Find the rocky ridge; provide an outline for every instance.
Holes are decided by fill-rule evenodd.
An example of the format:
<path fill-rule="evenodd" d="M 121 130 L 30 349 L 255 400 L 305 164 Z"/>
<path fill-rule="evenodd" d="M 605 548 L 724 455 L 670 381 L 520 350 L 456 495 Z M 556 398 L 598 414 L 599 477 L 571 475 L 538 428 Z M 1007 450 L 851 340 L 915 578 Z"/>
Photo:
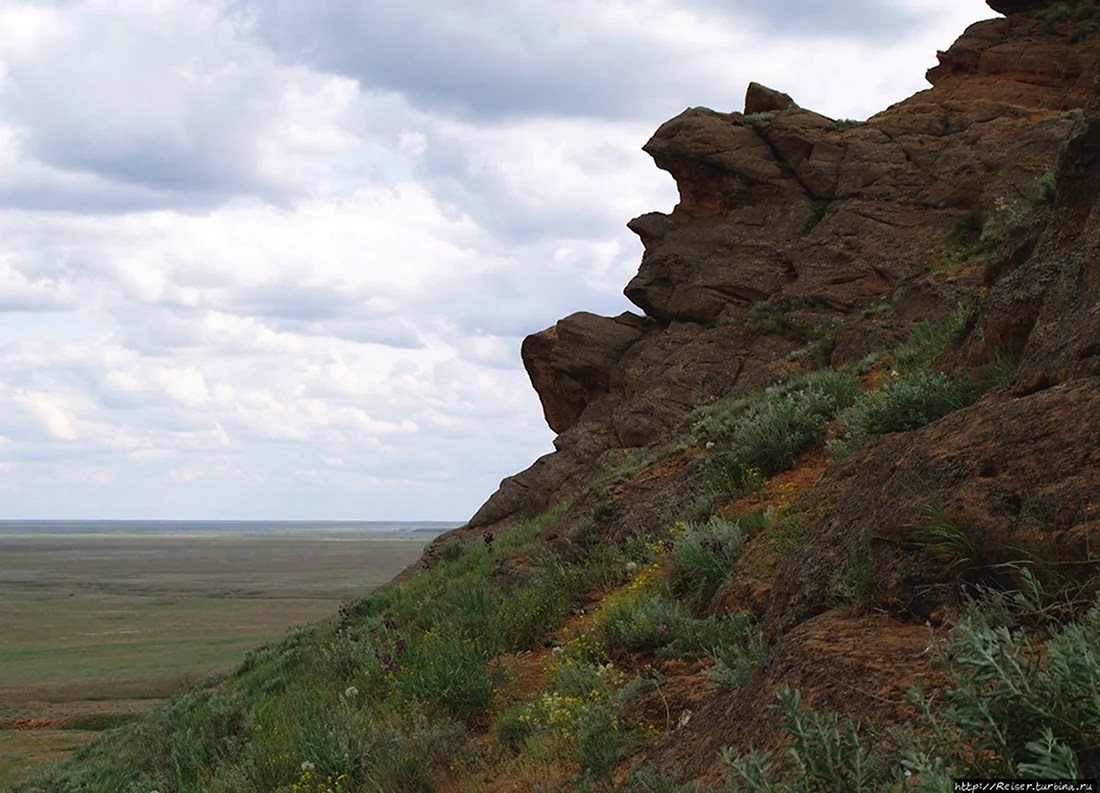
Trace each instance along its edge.
<path fill-rule="evenodd" d="M 674 429 L 688 410 L 715 398 L 760 387 L 788 368 L 784 358 L 805 345 L 805 337 L 886 300 L 901 324 L 941 316 L 967 294 L 1006 277 L 1030 255 L 1045 223 L 1032 212 L 1053 183 L 1059 155 L 1094 90 L 1098 55 L 1091 41 L 1077 41 L 1033 13 L 1017 13 L 1010 3 L 993 3 L 1012 15 L 973 24 L 927 73 L 932 87 L 862 122 L 836 121 L 797 106 L 789 96 L 753 83 L 747 92 L 745 114 L 691 108 L 660 126 L 644 148 L 675 179 L 681 199 L 671 213 L 652 212 L 629 221 L 645 248 L 640 270 L 624 292 L 645 314 L 607 318 L 579 312 L 524 340 L 522 357 L 550 427 L 556 432 L 555 451 L 504 482 L 467 525 L 483 529 L 518 514 L 534 514 L 574 492 L 624 450 L 644 446 Z M 1035 299 L 1023 313 L 1015 303 L 998 308 L 1003 288 L 983 305 L 981 322 L 988 349 L 1026 346 Z M 843 328 L 829 338 L 828 364 L 855 360 L 902 335 L 880 324 Z M 950 239 L 962 229 L 964 237 L 1009 245 L 984 272 L 942 272 L 962 242 Z M 754 330 L 750 317 L 763 305 L 795 333 L 784 336 Z"/>
<path fill-rule="evenodd" d="M 765 573 L 742 567 L 711 606 L 719 611 L 747 605 L 759 618 L 771 649 L 740 691 L 707 699 L 693 720 L 650 753 L 648 761 L 705 780 L 722 745 L 766 743 L 775 726 L 765 712 L 781 682 L 803 686 L 811 704 L 881 720 L 915 678 L 935 681 L 936 671 L 920 650 L 957 599 L 959 582 L 1012 578 L 997 565 L 1027 554 L 1080 581 L 1095 575 L 1100 537 L 1100 147 L 1100 81 L 1095 33 L 1100 21 L 1091 3 L 989 0 L 1005 17 L 972 24 L 927 74 L 932 87 L 860 123 L 833 119 L 800 107 L 787 94 L 753 83 L 742 113 L 690 108 L 659 127 L 644 149 L 675 179 L 681 199 L 670 213 L 652 212 L 629 221 L 645 247 L 641 265 L 624 294 L 645 313 L 610 318 L 577 313 L 524 340 L 522 358 L 556 439 L 555 450 L 506 480 L 456 535 L 480 535 L 567 501 L 570 507 L 544 533 L 562 549 L 581 531 L 611 537 L 658 529 L 699 504 L 701 467 L 711 450 L 675 441 L 687 412 L 718 399 L 751 392 L 803 368 L 849 364 L 897 343 L 921 320 L 941 320 L 963 304 L 969 316 L 938 362 L 945 373 L 975 372 L 1002 359 L 1015 364 L 1007 380 L 977 403 L 914 431 L 880 437 L 850 457 L 821 466 L 798 491 L 813 518 L 804 542 Z M 930 498 L 965 536 L 975 557 L 965 576 L 906 534 Z M 828 599 L 861 551 L 870 554 L 869 605 L 864 610 L 838 611 Z"/>

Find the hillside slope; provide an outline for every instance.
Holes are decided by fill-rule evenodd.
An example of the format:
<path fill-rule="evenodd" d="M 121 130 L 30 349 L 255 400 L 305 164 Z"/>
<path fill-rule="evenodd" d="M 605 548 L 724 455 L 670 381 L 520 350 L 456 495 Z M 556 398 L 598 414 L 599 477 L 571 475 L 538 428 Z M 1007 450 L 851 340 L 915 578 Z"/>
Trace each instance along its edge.
<path fill-rule="evenodd" d="M 645 315 L 573 315 L 524 341 L 522 358 L 556 437 L 555 451 L 504 482 L 464 527 L 442 537 L 389 587 L 344 608 L 339 616 L 254 652 L 235 673 L 185 693 L 166 711 L 115 732 L 17 791 L 288 791 L 609 789 L 671 791 L 694 785 L 734 790 L 950 790 L 950 776 L 1100 775 L 1100 605 L 1096 605 L 1100 548 L 1100 7 L 1090 2 L 990 1 L 1006 17 L 973 24 L 927 75 L 933 87 L 860 123 L 828 119 L 761 85 L 750 85 L 744 114 L 692 108 L 662 125 L 644 148 L 676 180 L 681 200 L 669 214 L 653 212 L 630 221 L 646 252 L 625 293 Z"/>

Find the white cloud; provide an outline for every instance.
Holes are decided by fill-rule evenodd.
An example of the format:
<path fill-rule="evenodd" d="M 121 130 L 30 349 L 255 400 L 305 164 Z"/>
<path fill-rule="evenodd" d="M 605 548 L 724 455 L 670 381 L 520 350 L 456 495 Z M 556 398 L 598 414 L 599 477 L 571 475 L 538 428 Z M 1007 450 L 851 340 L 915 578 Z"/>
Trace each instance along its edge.
<path fill-rule="evenodd" d="M 14 401 L 27 407 L 52 435 L 63 440 L 74 440 L 78 437 L 76 417 L 66 408 L 63 398 L 54 395 L 30 392 L 19 392 L 14 395 Z"/>
<path fill-rule="evenodd" d="M 989 15 L 980 0 L 885 3 L 855 19 L 861 4 L 840 2 L 819 25 L 777 26 L 773 6 L 754 0 L 725 5 L 703 0 L 591 3 L 442 3 L 427 14 L 415 3 L 194 0 L 76 0 L 49 4 L 0 1 L 0 444 L 6 496 L 0 516 L 76 517 L 467 518 L 502 479 L 550 449 L 551 435 L 518 357 L 521 338 L 578 309 L 615 314 L 630 307 L 620 292 L 636 269 L 642 248 L 624 224 L 638 213 L 671 208 L 677 191 L 639 148 L 661 122 L 690 104 L 736 110 L 750 78 L 784 89 L 805 105 L 836 116 L 862 117 L 920 88 L 924 70 L 968 21 Z M 402 20 L 420 25 L 418 34 L 401 33 Z M 66 481 L 66 500 L 56 499 L 56 482 Z"/>

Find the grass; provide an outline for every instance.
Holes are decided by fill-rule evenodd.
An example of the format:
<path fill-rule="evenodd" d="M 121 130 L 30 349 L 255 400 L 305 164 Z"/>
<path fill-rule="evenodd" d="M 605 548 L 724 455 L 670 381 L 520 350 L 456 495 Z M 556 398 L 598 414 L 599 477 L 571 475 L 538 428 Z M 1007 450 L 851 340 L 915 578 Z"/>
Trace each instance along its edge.
<path fill-rule="evenodd" d="M 966 532 L 955 525 L 946 512 L 942 504 L 933 500 L 921 505 L 919 509 L 921 520 L 909 527 L 914 538 L 925 550 L 941 559 L 949 570 L 970 565 L 977 560 L 978 554 Z"/>
<path fill-rule="evenodd" d="M 905 375 L 898 375 L 874 391 L 863 394 L 849 407 L 838 415 L 838 433 L 843 442 L 850 445 L 861 445 L 873 436 L 916 429 L 973 402 L 978 394 L 972 384 L 958 379 L 951 379 L 939 372 L 916 371 Z"/>
<path fill-rule="evenodd" d="M 229 670 L 253 647 L 283 634 L 290 626 L 330 616 L 348 595 L 378 586 L 419 555 L 426 538 L 394 539 L 353 535 L 244 535 L 209 537 L 125 534 L 79 535 L 0 535 L 0 681 L 0 718 L 68 719 L 62 736 L 51 730 L 22 731 L 0 729 L 0 740 L 18 757 L 20 770 L 0 775 L 6 781 L 15 781 L 37 765 L 51 762 L 99 733 L 136 718 L 208 673 Z"/>
<path fill-rule="evenodd" d="M 833 457 L 844 457 L 877 435 L 916 429 L 974 402 L 983 394 L 1003 380 L 1014 368 L 1016 361 L 1004 354 L 980 371 L 966 372 L 951 377 L 933 368 L 949 340 L 965 326 L 970 310 L 961 305 L 940 323 L 922 322 L 914 327 L 906 341 L 894 350 L 895 365 L 886 381 L 875 390 L 861 393 L 849 406 L 837 413 L 837 437 L 829 442 L 828 447 Z"/>
<path fill-rule="evenodd" d="M 731 493 L 742 490 L 760 475 L 770 476 L 787 469 L 807 447 L 824 439 L 826 422 L 838 411 L 852 404 L 860 392 L 859 380 L 851 373 L 829 370 L 799 374 L 782 383 L 756 392 L 748 396 L 725 400 L 695 410 L 684 420 L 699 442 L 721 443 L 729 447 L 711 457 L 703 473 L 704 482 L 712 488 Z"/>
<path fill-rule="evenodd" d="M 16 789 L 23 791 L 85 790 L 102 793 L 132 790 L 171 789 L 184 793 L 221 789 L 267 793 L 300 783 L 303 762 L 313 763 L 319 779 L 344 775 L 343 787 L 352 792 L 374 784 L 388 790 L 423 790 L 437 765 L 452 762 L 468 730 L 486 722 L 503 680 L 503 668 L 492 660 L 518 640 L 536 641 L 532 624 L 539 624 L 544 637 L 557 626 L 538 608 L 563 591 L 563 578 L 550 559 L 526 582 L 494 583 L 494 573 L 511 553 L 534 553 L 540 528 L 558 513 L 553 512 L 496 535 L 492 544 L 475 542 L 463 545 L 430 570 L 373 595 L 345 605 L 335 619 L 290 632 L 283 640 L 251 651 L 232 673 L 176 696 L 166 708 L 109 733 L 60 766 Z M 510 595 L 525 591 L 533 594 L 524 602 L 534 615 L 501 608 Z"/>

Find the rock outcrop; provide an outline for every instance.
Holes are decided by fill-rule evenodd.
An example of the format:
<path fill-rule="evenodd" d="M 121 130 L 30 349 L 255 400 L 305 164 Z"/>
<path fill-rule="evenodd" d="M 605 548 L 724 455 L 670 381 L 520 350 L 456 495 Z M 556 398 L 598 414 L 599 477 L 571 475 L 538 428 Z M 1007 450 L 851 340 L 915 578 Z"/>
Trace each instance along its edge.
<path fill-rule="evenodd" d="M 716 397 L 758 389 L 795 365 L 787 362 L 825 329 L 861 310 L 888 300 L 902 322 L 943 314 L 963 293 L 993 284 L 974 339 L 958 355 L 970 362 L 989 360 L 999 349 L 1020 353 L 1039 326 L 1044 304 L 1051 313 L 1073 296 L 1053 299 L 1044 285 L 1053 276 L 1037 276 L 1026 266 L 1046 226 L 1033 209 L 1051 200 L 1057 160 L 1088 101 L 1097 72 L 1095 38 L 1081 38 L 1070 20 L 1034 9 L 1047 4 L 998 2 L 993 7 L 1011 16 L 973 24 L 927 73 L 932 87 L 862 122 L 836 121 L 798 106 L 790 96 L 754 83 L 747 90 L 745 114 L 692 108 L 662 125 L 643 148 L 675 179 L 681 200 L 669 213 L 651 212 L 628 222 L 645 247 L 641 267 L 624 292 L 647 316 L 575 314 L 524 341 L 522 357 L 550 427 L 556 432 L 555 451 L 506 481 L 469 522 L 474 529 L 540 510 L 576 492 L 609 462 L 674 430 L 687 411 Z M 839 330 L 822 350 L 834 363 L 858 358 L 898 336 L 888 322 Z M 1078 334 L 1072 352 L 1055 350 L 1062 338 L 1056 334 L 1043 350 L 1074 371 L 1088 369 L 1095 358 L 1088 307 L 1079 304 L 1073 315 Z M 1001 245 L 984 274 L 963 272 L 946 279 L 927 275 L 974 245 L 994 246 Z M 1079 215 L 1091 195 L 1085 182 L 1066 171 L 1058 181 L 1058 194 L 1081 193 Z M 784 326 L 781 334 L 753 320 L 762 311 Z M 1079 136 L 1072 145 L 1086 151 L 1095 143 Z"/>
<path fill-rule="evenodd" d="M 926 74 L 932 87 L 862 122 L 835 121 L 800 107 L 787 94 L 752 83 L 743 114 L 691 108 L 661 126 L 644 148 L 676 180 L 680 201 L 670 213 L 652 212 L 629 221 L 645 248 L 639 272 L 624 290 L 646 317 L 574 315 L 525 340 L 522 358 L 556 437 L 555 450 L 504 483 L 462 531 L 487 528 L 564 502 L 569 505 L 540 535 L 564 559 L 579 548 L 705 515 L 702 472 L 716 450 L 679 435 L 685 413 L 717 397 L 746 394 L 811 359 L 818 365 L 853 361 L 902 340 L 913 323 L 968 305 L 969 317 L 936 363 L 946 374 L 976 377 L 1007 362 L 1013 373 L 982 399 L 918 429 L 882 436 L 841 460 L 812 447 L 794 467 L 721 511 L 742 516 L 778 504 L 801 520 L 796 542 L 778 551 L 780 523 L 750 540 L 705 609 L 710 615 L 749 610 L 761 626 L 766 655 L 734 690 L 715 687 L 698 668 L 662 667 L 669 675 L 661 692 L 636 705 L 654 722 L 680 712 L 690 715 L 634 759 L 686 781 L 721 782 L 719 748 L 775 749 L 783 744 L 773 703 L 782 685 L 798 686 L 805 704 L 881 726 L 908 722 L 904 693 L 918 679 L 930 690 L 947 685 L 927 643 L 944 634 L 963 593 L 977 586 L 1025 589 L 1024 569 L 1049 577 L 1067 592 L 1095 592 L 1100 580 L 1100 198 L 1100 10 L 1093 3 L 989 0 L 1006 17 L 973 24 Z"/>

